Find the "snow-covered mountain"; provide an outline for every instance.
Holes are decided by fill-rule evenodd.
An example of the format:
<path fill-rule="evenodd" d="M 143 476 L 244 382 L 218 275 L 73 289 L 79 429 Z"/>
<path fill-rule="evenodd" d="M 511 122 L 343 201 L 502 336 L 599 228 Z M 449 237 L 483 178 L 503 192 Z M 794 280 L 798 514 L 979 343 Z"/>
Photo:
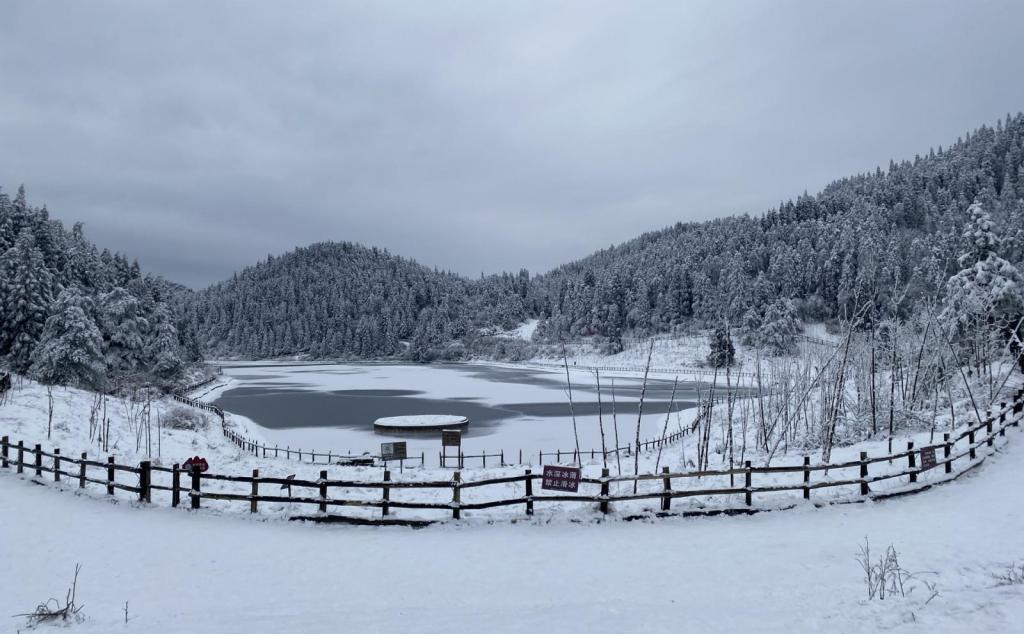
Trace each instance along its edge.
<path fill-rule="evenodd" d="M 652 232 L 536 277 L 523 272 L 469 280 L 353 244 L 317 244 L 261 263 L 196 295 L 188 310 L 196 331 L 203 332 L 206 349 L 216 354 L 264 357 L 301 353 L 316 356 L 380 357 L 402 353 L 418 360 L 492 350 L 479 336 L 480 330 L 508 329 L 531 318 L 540 320 L 536 338 L 543 341 L 597 334 L 612 352 L 620 349 L 624 334 L 644 335 L 724 322 L 751 333 L 782 320 L 822 321 L 847 316 L 866 302 L 874 303 L 873 315 L 908 314 L 919 304 L 943 298 L 947 280 L 961 269 L 957 257 L 970 247 L 965 231 L 972 203 L 979 203 L 998 239 L 997 254 L 1015 266 L 1024 261 L 1024 113 L 982 127 L 946 148 L 832 183 L 816 196 L 804 194 L 759 216 L 739 216 L 698 223 L 687 223 Z"/>

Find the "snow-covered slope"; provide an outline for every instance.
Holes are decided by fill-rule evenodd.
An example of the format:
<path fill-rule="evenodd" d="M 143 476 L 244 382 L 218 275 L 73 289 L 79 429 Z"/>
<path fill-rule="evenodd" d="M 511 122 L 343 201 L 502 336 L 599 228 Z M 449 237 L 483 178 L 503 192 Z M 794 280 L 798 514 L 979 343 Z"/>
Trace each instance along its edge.
<path fill-rule="evenodd" d="M 1020 432 L 1012 429 L 1013 443 L 974 473 L 950 485 L 909 498 L 817 511 L 774 513 L 754 517 L 682 519 L 637 523 L 430 527 L 425 530 L 297 526 L 155 508 L 144 511 L 0 476 L 0 567 L 6 574 L 0 598 L 0 630 L 13 632 L 25 622 L 6 616 L 28 610 L 50 596 L 63 596 L 77 562 L 83 565 L 77 594 L 88 620 L 69 631 L 86 633 L 137 632 L 379 632 L 414 628 L 420 632 L 490 631 L 681 632 L 907 631 L 912 632 L 1015 631 L 1024 616 L 1024 585 L 999 586 L 993 576 L 1024 559 L 1024 492 L 1019 485 L 1024 448 Z M 894 543 L 904 568 L 928 572 L 909 584 L 909 596 L 867 603 L 856 553 L 865 536 L 877 552 Z M 923 584 L 933 582 L 937 597 Z"/>

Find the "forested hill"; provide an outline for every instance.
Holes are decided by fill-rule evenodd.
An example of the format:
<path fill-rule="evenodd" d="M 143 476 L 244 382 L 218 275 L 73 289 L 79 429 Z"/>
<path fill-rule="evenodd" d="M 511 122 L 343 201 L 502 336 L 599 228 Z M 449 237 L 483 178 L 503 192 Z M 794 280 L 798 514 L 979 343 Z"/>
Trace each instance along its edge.
<path fill-rule="evenodd" d="M 30 206 L 22 189 L 12 198 L 0 191 L 0 361 L 48 382 L 107 386 L 132 376 L 172 383 L 186 363 L 200 354 L 261 358 L 300 354 L 312 357 L 455 359 L 472 354 L 501 356 L 531 354 L 508 340 L 487 335 L 533 317 L 542 320 L 535 336 L 544 342 L 595 334 L 613 352 L 625 334 L 641 335 L 726 322 L 748 334 L 771 332 L 776 324 L 844 316 L 870 300 L 878 316 L 909 313 L 925 301 L 943 301 L 949 278 L 965 267 L 961 255 L 977 251 L 977 235 L 985 234 L 986 249 L 1020 271 L 1024 261 L 1024 114 L 972 132 L 947 148 L 831 184 L 816 196 L 803 195 L 761 215 L 682 224 L 650 233 L 533 278 L 526 271 L 471 279 L 432 269 L 382 251 L 347 243 L 321 243 L 265 260 L 197 294 L 141 272 L 137 264 L 88 243 L 79 224 L 68 230 L 45 209 Z M 1003 286 L 1020 295 L 1019 282 Z"/>
<path fill-rule="evenodd" d="M 641 335 L 727 321 L 750 334 L 781 320 L 820 320 L 852 314 L 855 307 L 874 301 L 876 315 L 907 314 L 923 301 L 942 300 L 947 280 L 961 268 L 956 258 L 971 246 L 964 234 L 971 204 L 977 202 L 998 241 L 998 254 L 1015 265 L 1024 261 L 1024 115 L 981 128 L 947 148 L 835 182 L 813 197 L 805 194 L 759 216 L 740 216 L 699 223 L 679 223 L 532 278 L 524 271 L 472 280 L 438 272 L 381 251 L 352 244 L 319 244 L 270 259 L 196 295 L 189 307 L 192 322 L 212 354 L 263 357 L 301 353 L 317 357 L 379 357 L 400 354 L 420 360 L 494 350 L 480 332 L 510 327 L 531 316 L 542 320 L 536 336 L 547 341 L 597 334 L 614 351 L 625 333 Z"/>
<path fill-rule="evenodd" d="M 946 280 L 961 268 L 956 258 L 969 247 L 964 231 L 970 205 L 978 201 L 1000 239 L 999 255 L 1017 265 L 1024 257 L 1024 115 L 1018 114 L 992 126 L 980 128 L 952 145 L 875 171 L 834 182 L 816 196 L 803 195 L 759 217 L 733 217 L 702 223 L 677 224 L 561 267 L 532 281 L 527 309 L 544 319 L 537 334 L 551 338 L 599 333 L 613 342 L 624 332 L 660 332 L 693 321 L 704 324 L 726 320 L 749 331 L 784 312 L 815 320 L 851 314 L 855 306 L 873 300 L 878 313 L 908 312 L 925 298 L 943 298 Z"/>
<path fill-rule="evenodd" d="M 263 357 L 302 354 L 318 357 L 385 357 L 406 353 L 418 360 L 417 354 L 467 336 L 475 322 L 493 319 L 510 293 L 497 292 L 485 315 L 477 315 L 472 299 L 481 300 L 481 287 L 453 274 L 433 270 L 383 251 L 349 243 L 318 243 L 246 268 L 231 279 L 196 294 L 187 310 L 209 353 L 224 356 Z M 505 320 L 511 326 L 522 314 L 521 301 L 518 309 Z"/>
<path fill-rule="evenodd" d="M 174 315 L 183 288 L 142 272 L 138 264 L 121 255 L 99 249 L 85 238 L 81 223 L 67 230 L 59 220 L 51 219 L 47 209 L 30 206 L 22 186 L 13 199 L 0 190 L 0 364 L 49 384 L 73 384 L 91 388 L 114 389 L 130 381 L 175 385 L 187 363 L 200 357 L 199 349 L 186 324 Z"/>

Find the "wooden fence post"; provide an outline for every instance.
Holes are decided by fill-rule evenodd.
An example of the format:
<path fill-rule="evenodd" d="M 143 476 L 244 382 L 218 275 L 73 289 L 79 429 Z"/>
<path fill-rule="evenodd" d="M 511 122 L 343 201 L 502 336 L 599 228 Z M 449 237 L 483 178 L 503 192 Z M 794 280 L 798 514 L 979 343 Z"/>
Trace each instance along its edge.
<path fill-rule="evenodd" d="M 669 511 L 671 504 L 671 478 L 665 476 L 663 479 L 664 496 L 662 499 L 662 511 Z M 669 467 L 665 465 L 662 469 L 663 475 L 667 476 L 669 473 Z"/>
<path fill-rule="evenodd" d="M 151 462 L 147 460 L 140 462 L 139 470 L 139 497 L 140 501 L 148 503 L 151 502 Z"/>
<path fill-rule="evenodd" d="M 20 440 L 18 442 L 17 474 L 18 473 L 20 474 L 24 472 L 24 441 Z"/>
<path fill-rule="evenodd" d="M 999 421 L 1002 424 L 999 432 L 1000 436 L 1005 436 L 1006 427 L 1005 422 L 1007 414 L 1007 405 L 1004 401 L 1000 403 L 1001 412 L 1000 416 Z"/>
<path fill-rule="evenodd" d="M 752 478 L 751 461 L 746 461 L 744 466 L 745 470 L 745 502 L 747 506 L 752 506 Z"/>
<path fill-rule="evenodd" d="M 327 509 L 326 499 L 327 500 L 327 470 L 320 470 L 319 487 L 319 492 L 320 496 L 319 511 L 322 513 L 326 513 Z"/>
<path fill-rule="evenodd" d="M 952 471 L 952 461 L 950 460 L 952 445 L 949 432 L 943 434 L 943 439 L 944 445 L 943 449 L 945 465 L 945 473 L 950 474 Z"/>
<path fill-rule="evenodd" d="M 53 453 L 54 453 L 53 465 L 54 469 L 53 475 L 55 483 L 60 481 L 60 448 L 55 448 Z"/>
<path fill-rule="evenodd" d="M 867 452 L 860 452 L 860 476 L 861 480 L 860 485 L 860 491 L 861 495 L 868 495 L 869 491 L 869 488 L 867 480 L 868 473 Z"/>
<path fill-rule="evenodd" d="M 9 464 L 8 460 L 9 452 L 9 437 L 5 435 L 0 440 L 0 465 L 3 468 L 8 468 Z"/>
<path fill-rule="evenodd" d="M 992 431 L 993 427 L 993 420 L 991 417 L 991 410 L 989 410 L 989 415 L 986 421 L 986 443 L 988 447 L 992 447 L 994 442 Z"/>
<path fill-rule="evenodd" d="M 198 465 L 192 465 L 190 469 L 191 482 L 190 495 L 192 509 L 199 509 L 201 500 L 201 486 L 200 471 Z"/>
<path fill-rule="evenodd" d="M 914 450 L 914 442 L 907 442 L 908 458 L 908 469 L 911 471 L 909 477 L 909 482 L 913 483 L 917 482 L 917 472 L 915 471 L 916 465 L 916 456 Z"/>
<path fill-rule="evenodd" d="M 533 497 L 532 474 L 532 470 L 528 467 L 525 471 L 526 478 L 525 483 L 526 513 L 529 517 L 533 515 Z"/>
<path fill-rule="evenodd" d="M 803 490 L 803 499 L 808 500 L 810 499 L 810 490 L 809 486 L 810 478 L 810 471 L 809 467 L 810 463 L 810 456 L 803 456 L 803 463 L 804 468 L 803 475 L 803 481 L 804 485 Z"/>
<path fill-rule="evenodd" d="M 387 484 L 390 480 L 390 471 L 385 468 L 383 479 L 384 479 L 384 483 L 382 491 L 382 515 L 386 517 L 389 513 L 390 489 L 389 485 Z"/>
<path fill-rule="evenodd" d="M 34 447 L 34 452 L 35 456 L 34 460 L 35 466 L 35 472 L 36 476 L 42 476 L 42 450 L 40 444 L 36 444 Z"/>
<path fill-rule="evenodd" d="M 180 464 L 175 463 L 172 468 L 172 508 L 178 507 L 180 503 Z"/>
<path fill-rule="evenodd" d="M 79 465 L 79 488 L 85 488 L 86 484 L 86 473 L 87 465 L 86 467 L 87 453 L 82 451 L 81 457 L 81 461 Z"/>
<path fill-rule="evenodd" d="M 454 473 L 452 482 L 453 494 L 452 504 L 453 514 L 453 519 L 460 519 L 461 512 L 460 514 L 461 495 L 460 484 L 461 478 L 460 471 L 456 470 Z"/>
<path fill-rule="evenodd" d="M 258 503 L 259 469 L 253 469 L 252 474 L 251 492 L 250 511 L 252 513 L 257 513 L 258 509 Z"/>
<path fill-rule="evenodd" d="M 975 441 L 975 431 L 972 427 L 968 432 L 969 450 L 969 456 L 972 461 L 976 458 L 976 449 L 974 445 Z"/>
<path fill-rule="evenodd" d="M 113 456 L 108 456 L 107 479 L 107 495 L 114 495 L 114 483 L 115 479 L 114 458 Z"/>
<path fill-rule="evenodd" d="M 608 483 L 609 472 L 609 468 L 603 468 L 601 475 L 601 485 L 600 494 L 601 498 L 600 505 L 600 511 L 606 515 L 609 511 L 609 504 L 608 500 L 609 492 L 609 481 Z"/>

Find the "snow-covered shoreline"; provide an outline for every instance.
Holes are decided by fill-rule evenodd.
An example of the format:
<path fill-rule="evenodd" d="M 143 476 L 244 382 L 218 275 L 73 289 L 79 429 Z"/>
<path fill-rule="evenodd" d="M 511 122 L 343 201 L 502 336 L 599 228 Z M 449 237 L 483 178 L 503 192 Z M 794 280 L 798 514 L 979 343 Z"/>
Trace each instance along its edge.
<path fill-rule="evenodd" d="M 316 480 L 325 466 L 254 455 L 238 448 L 223 437 L 217 417 L 203 413 L 209 424 L 199 431 L 167 430 L 161 436 L 155 457 L 146 447 L 133 449 L 124 428 L 129 421 L 121 420 L 113 426 L 112 454 L 121 465 L 148 459 L 158 466 L 184 462 L 186 458 L 197 454 L 207 458 L 214 473 L 242 476 L 257 468 L 263 477 L 295 476 L 299 480 Z M 45 439 L 45 389 L 29 381 L 17 388 L 0 421 L 0 430 L 14 442 L 39 443 L 47 450 L 58 447 L 68 456 L 91 450 L 87 432 L 72 413 L 93 395 L 69 388 L 57 393 L 52 440 Z M 692 437 L 639 457 L 639 473 L 652 473 L 660 463 L 675 473 L 692 470 L 695 451 Z M 597 519 L 592 508 L 576 503 L 546 502 L 538 498 L 537 522 Z M 502 486 L 466 489 L 462 501 L 471 504 L 521 496 L 522 483 L 512 482 Z M 734 493 L 677 499 L 674 510 L 710 510 L 735 507 L 738 502 Z M 834 449 L 831 463 L 856 462 L 861 451 L 875 457 L 889 453 L 886 440 L 873 440 Z M 328 479 L 344 479 L 371 483 L 380 481 L 382 468 L 373 466 L 346 467 L 329 466 Z M 397 490 L 391 500 L 446 503 L 450 501 L 451 488 Z M 674 480 L 673 489 L 731 489 L 735 486 L 730 475 Z M 820 503 L 857 498 L 857 483 L 814 491 L 813 502 Z M 659 505 L 658 498 L 614 504 L 613 517 L 653 513 Z M 523 465 L 467 470 L 464 481 L 523 475 Z M 506 507 L 486 512 L 467 512 L 464 517 L 487 523 L 499 519 L 522 521 L 522 508 Z M 785 493 L 758 496 L 758 508 L 781 508 L 803 504 L 798 490 Z M 398 478 L 411 481 L 450 480 L 451 470 L 428 467 L 405 470 Z M 792 486 L 800 483 L 800 472 L 758 475 L 755 487 Z M 208 500 L 203 506 L 215 512 L 239 515 L 248 513 L 248 505 Z M 250 420 L 228 414 L 226 424 L 232 429 L 259 439 L 257 427 Z M 285 518 L 296 513 L 290 504 L 277 502 L 260 506 L 261 516 Z M 902 458 L 894 463 L 872 462 L 871 477 L 900 472 L 905 468 Z M 401 511 L 399 517 L 417 520 L 432 520 L 448 518 L 447 511 Z M 812 484 L 818 486 L 828 482 L 850 480 L 850 474 L 814 472 Z M 906 484 L 901 477 L 871 485 L 875 492 L 902 491 Z M 204 491 L 245 494 L 235 483 L 211 481 Z M 802 465 L 802 453 L 790 453 L 776 457 L 771 464 L 777 467 Z M 599 478 L 602 466 L 599 455 L 596 460 L 583 460 L 583 475 L 589 478 Z M 369 488 L 342 492 L 351 499 L 377 499 L 380 489 Z M 918 475 L 921 485 L 948 480 L 939 468 Z M 919 447 L 939 441 L 925 432 L 905 436 Z M 661 492 L 661 480 L 640 481 L 640 492 Z M 370 518 L 379 516 L 376 509 L 352 509 L 352 516 Z M 154 492 L 154 506 L 169 505 L 168 493 Z M 178 405 L 161 401 L 154 405 L 156 411 L 165 414 Z M 612 496 L 632 487 L 631 481 L 612 484 Z M 620 462 L 611 458 L 612 476 L 619 472 Z M 103 490 L 91 489 L 85 494 L 103 498 Z M 631 471 L 632 457 L 625 461 L 624 475 Z M 1006 438 L 994 438 L 997 447 L 1002 446 Z M 112 405 L 108 414 L 117 418 L 119 414 Z M 892 448 L 899 453 L 903 439 Z M 966 468 L 962 461 L 956 471 Z"/>

